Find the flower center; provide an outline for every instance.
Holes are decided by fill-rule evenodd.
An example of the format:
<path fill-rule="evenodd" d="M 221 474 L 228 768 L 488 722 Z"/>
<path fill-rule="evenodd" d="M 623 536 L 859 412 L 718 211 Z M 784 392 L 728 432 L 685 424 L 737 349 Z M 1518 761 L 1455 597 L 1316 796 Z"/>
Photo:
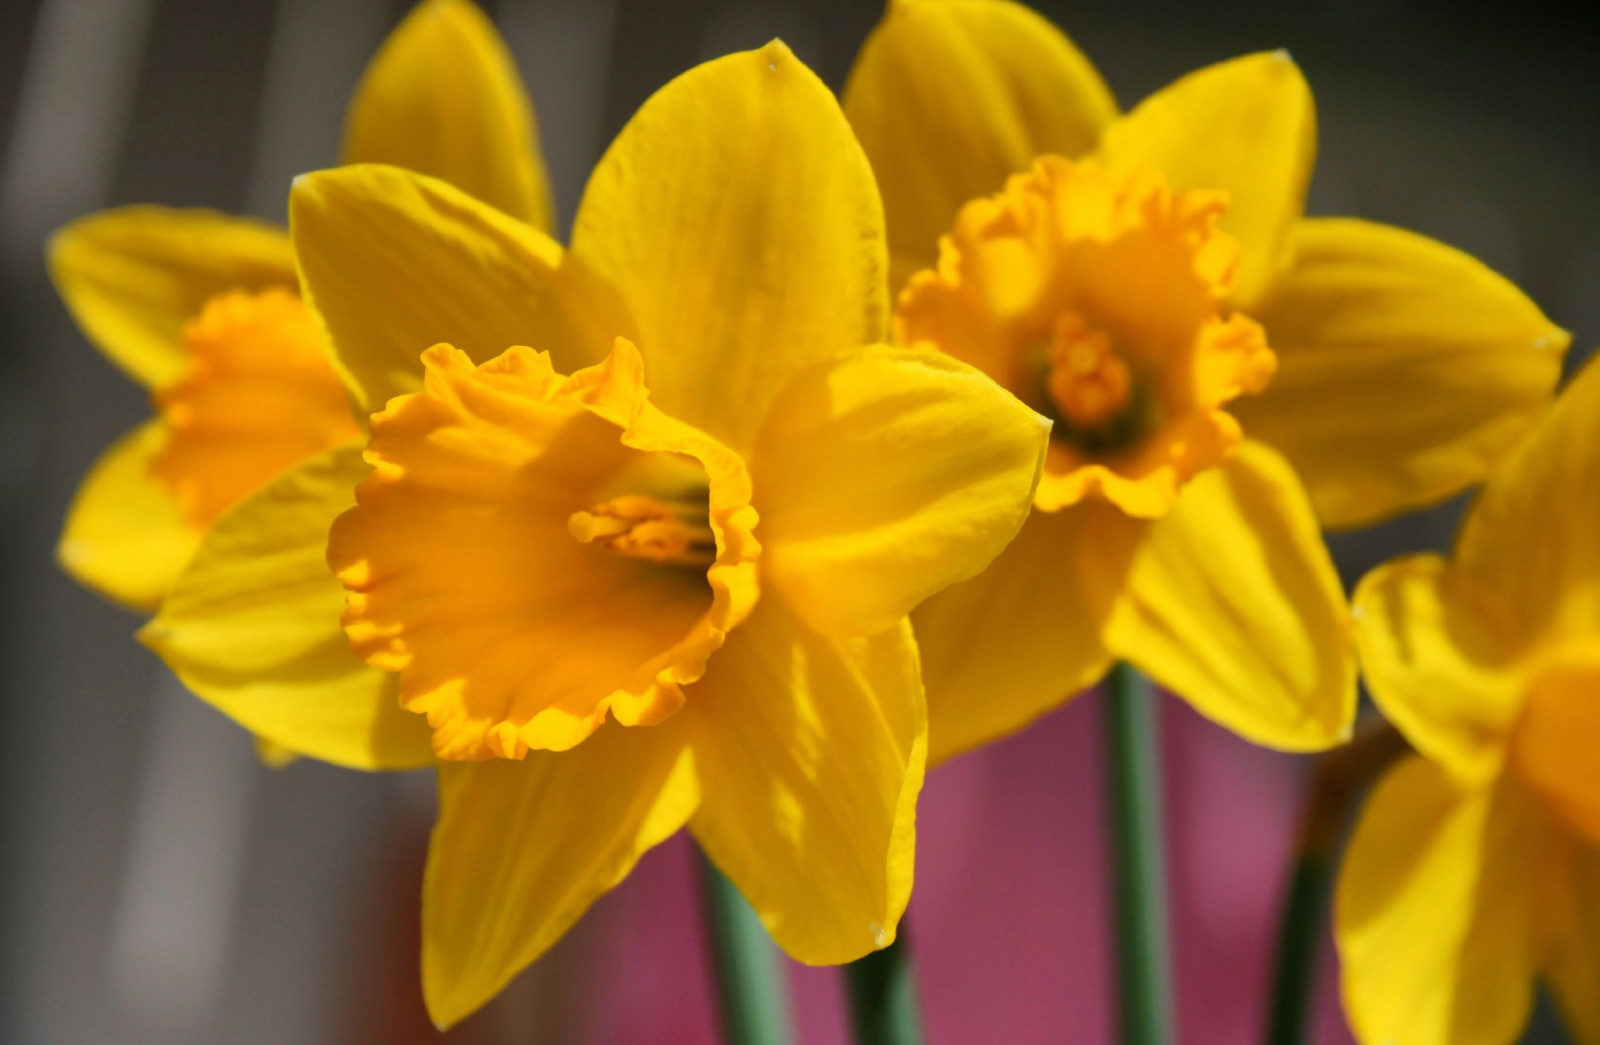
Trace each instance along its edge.
<path fill-rule="evenodd" d="M 699 496 L 668 502 L 646 494 L 628 494 L 612 498 L 568 517 L 567 526 L 569 534 L 580 543 L 597 545 L 617 554 L 658 563 L 707 568 L 716 560 L 716 543 L 707 512 L 709 491 L 702 489 Z"/>
<path fill-rule="evenodd" d="M 183 331 L 183 347 L 189 366 L 182 377 L 153 395 L 168 439 L 151 464 L 151 473 L 171 491 L 186 523 L 202 530 L 221 512 L 291 465 L 360 434 L 341 382 L 327 358 L 313 317 L 298 296 L 278 287 L 261 292 L 229 291 L 211 298 Z"/>
<path fill-rule="evenodd" d="M 1185 481 L 1224 460 L 1243 437 L 1237 421 L 1221 407 L 1240 394 L 1260 392 L 1277 363 L 1260 326 L 1241 314 L 1225 312 L 1239 245 L 1216 227 L 1226 199 L 1212 192 L 1170 192 L 1159 176 L 1147 172 L 1117 177 L 1092 165 L 1043 156 L 1029 172 L 1011 177 L 1001 193 L 966 203 L 942 244 L 938 267 L 912 276 L 898 302 L 895 331 L 901 340 L 948 352 L 975 365 L 1057 424 L 1034 507 L 1051 512 L 1088 498 L 1108 501 L 1129 515 L 1154 518 L 1170 509 Z"/>
<path fill-rule="evenodd" d="M 1090 328 L 1078 313 L 1069 311 L 1057 318 L 1050 345 L 1046 386 L 1060 424 L 1069 431 L 1063 434 L 1084 445 L 1112 449 L 1127 435 L 1128 426 L 1115 423 L 1128 417 L 1134 385 L 1133 372 L 1127 360 L 1116 350 L 1108 333 Z"/>
<path fill-rule="evenodd" d="M 1570 825 L 1593 840 L 1600 841 L 1600 775 L 1595 772 L 1594 752 L 1600 741 L 1600 703 L 1593 698 L 1600 686 L 1600 651 L 1583 646 L 1558 652 L 1533 673 L 1520 715 L 1511 734 L 1510 756 L 1524 781 L 1545 798 Z"/>
<path fill-rule="evenodd" d="M 374 667 L 398 673 L 401 706 L 427 716 L 438 756 L 448 759 L 524 758 L 530 750 L 567 750 L 611 720 L 626 726 L 652 726 L 676 712 L 729 629 L 746 619 L 758 596 L 756 521 L 748 472 L 739 454 L 650 404 L 637 349 L 619 338 L 610 359 L 570 375 L 557 374 L 546 355 L 516 347 L 481 365 L 446 344 L 423 352 L 424 391 L 394 398 L 373 420 L 372 474 L 357 490 L 357 507 L 341 516 L 330 532 L 328 560 L 348 592 L 343 624 L 354 651 Z"/>

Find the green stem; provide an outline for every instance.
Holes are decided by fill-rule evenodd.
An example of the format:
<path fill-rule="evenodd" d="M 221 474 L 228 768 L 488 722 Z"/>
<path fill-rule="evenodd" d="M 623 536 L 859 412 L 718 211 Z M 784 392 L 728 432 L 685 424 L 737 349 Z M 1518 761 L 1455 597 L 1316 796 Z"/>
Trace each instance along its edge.
<path fill-rule="evenodd" d="M 1407 750 L 1406 742 L 1393 727 L 1381 722 L 1359 731 L 1349 743 L 1326 754 L 1315 765 L 1301 819 L 1294 863 L 1281 917 L 1266 1041 L 1271 1045 L 1300 1045 L 1307 1040 L 1318 951 L 1322 939 L 1339 844 L 1354 800 L 1396 758 Z"/>
<path fill-rule="evenodd" d="M 1105 710 L 1107 788 L 1114 871 L 1120 1041 L 1125 1045 L 1168 1045 L 1172 1040 L 1173 1006 L 1170 980 L 1159 743 L 1154 698 L 1147 683 L 1129 666 L 1118 663 L 1107 678 Z"/>
<path fill-rule="evenodd" d="M 1267 1041 L 1272 1045 L 1298 1045 L 1306 1040 L 1316 966 L 1317 953 L 1333 870 L 1331 854 L 1313 854 L 1302 852 L 1295 860 L 1280 924 Z"/>
<path fill-rule="evenodd" d="M 729 1045 L 790 1045 L 792 1039 L 787 990 L 778 954 L 760 920 L 736 887 L 702 855 L 701 859 L 707 919 L 713 955 L 725 1042 Z"/>
<path fill-rule="evenodd" d="M 923 1039 L 921 1017 L 914 974 L 906 940 L 906 926 L 903 920 L 896 940 L 888 947 L 865 956 L 847 965 L 845 969 L 856 1045 L 920 1045 Z"/>

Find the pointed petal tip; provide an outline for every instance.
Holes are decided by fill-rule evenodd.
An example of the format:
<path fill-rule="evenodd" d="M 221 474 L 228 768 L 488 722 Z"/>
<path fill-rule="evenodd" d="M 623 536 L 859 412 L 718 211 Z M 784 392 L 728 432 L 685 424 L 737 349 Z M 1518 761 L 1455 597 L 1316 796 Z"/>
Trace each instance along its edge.
<path fill-rule="evenodd" d="M 780 38 L 775 37 L 756 52 L 762 58 L 767 62 L 769 72 L 777 72 L 780 66 L 790 61 L 797 60 L 791 48 Z"/>

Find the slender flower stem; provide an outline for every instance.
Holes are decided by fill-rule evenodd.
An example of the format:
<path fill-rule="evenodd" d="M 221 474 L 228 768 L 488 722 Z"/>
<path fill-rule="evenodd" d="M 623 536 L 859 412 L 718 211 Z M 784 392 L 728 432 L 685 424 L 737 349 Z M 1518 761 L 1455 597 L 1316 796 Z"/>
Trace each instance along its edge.
<path fill-rule="evenodd" d="M 701 860 L 705 905 L 726 1045 L 791 1045 L 792 1037 L 787 991 L 778 954 L 760 920 L 736 887 L 702 855 Z"/>
<path fill-rule="evenodd" d="M 923 1039 L 921 1016 L 914 974 L 906 940 L 906 926 L 902 920 L 899 936 L 889 947 L 867 955 L 849 964 L 845 969 L 856 1045 L 920 1045 Z"/>
<path fill-rule="evenodd" d="M 1295 858 L 1280 920 L 1274 982 L 1266 1039 L 1269 1045 L 1302 1045 L 1307 1039 L 1318 948 L 1321 942 L 1339 845 L 1354 801 L 1393 760 L 1407 750 L 1406 742 L 1393 727 L 1380 721 L 1358 732 L 1349 743 L 1322 756 L 1314 769 L 1300 823 Z"/>
<path fill-rule="evenodd" d="M 1107 789 L 1114 872 L 1120 1041 L 1125 1045 L 1171 1045 L 1173 1012 L 1170 976 L 1161 785 L 1161 765 L 1155 703 L 1149 686 L 1129 665 L 1118 663 L 1107 678 L 1105 710 Z"/>

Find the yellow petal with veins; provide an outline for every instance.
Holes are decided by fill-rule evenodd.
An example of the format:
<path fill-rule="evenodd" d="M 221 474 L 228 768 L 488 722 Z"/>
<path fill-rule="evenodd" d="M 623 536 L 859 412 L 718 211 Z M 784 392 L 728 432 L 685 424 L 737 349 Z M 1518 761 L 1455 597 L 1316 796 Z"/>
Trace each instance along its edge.
<path fill-rule="evenodd" d="M 328 530 L 334 518 L 353 503 L 355 486 L 367 471 L 357 443 L 317 456 L 273 481 L 223 515 L 208 532 L 194 558 L 174 582 L 158 616 L 141 631 L 139 639 L 156 651 L 191 691 L 261 737 L 289 751 L 358 769 L 414 768 L 432 761 L 425 720 L 400 709 L 393 678 L 362 663 L 350 650 L 338 626 L 344 591 L 324 561 Z"/>
<path fill-rule="evenodd" d="M 911 891 L 915 843 L 915 809 L 925 766 L 926 720 L 914 641 L 906 621 L 870 639 L 836 640 L 809 631 L 777 595 L 770 595 L 712 659 L 705 678 L 691 687 L 684 717 L 693 730 L 695 761 L 703 786 L 702 805 L 689 825 L 711 859 L 745 894 L 772 935 L 790 956 L 809 964 L 838 964 L 891 944 Z"/>
<path fill-rule="evenodd" d="M 433 833 L 423 891 L 423 991 L 434 1024 L 444 1030 L 468 1016 L 500 991 L 513 976 L 552 946 L 596 899 L 624 879 L 642 854 L 675 833 L 693 813 L 700 798 L 693 759 L 675 722 L 643 731 L 608 725 L 583 745 L 569 752 L 536 752 L 521 762 L 446 763 L 439 768 L 439 818 Z"/>
<path fill-rule="evenodd" d="M 423 0 L 391 34 L 366 71 L 348 110 L 340 162 L 391 164 L 438 178 L 506 213 L 548 232 L 552 223 L 550 192 L 538 145 L 533 111 L 511 55 L 490 20 L 470 0 Z"/>
<path fill-rule="evenodd" d="M 550 354 L 564 373 L 603 359 L 615 336 L 628 334 L 632 324 L 603 285 L 584 275 L 557 243 L 538 231 L 491 208 L 446 183 L 394 167 L 359 165 L 300 176 L 290 194 L 291 230 L 308 303 L 318 315 L 359 406 L 376 412 L 393 396 L 415 391 L 422 382 L 421 353 L 435 343 L 451 343 L 482 363 L 514 344 L 533 344 Z"/>
<path fill-rule="evenodd" d="M 939 353 L 878 347 L 848 354 L 809 369 L 790 382 L 779 395 L 755 445 L 750 468 L 759 490 L 766 573 L 802 619 L 818 630 L 844 636 L 870 634 L 889 628 L 931 593 L 981 572 L 1015 534 L 1027 515 L 1043 459 L 1049 424 L 975 369 Z"/>
<path fill-rule="evenodd" d="M 886 261 L 881 207 L 871 171 L 830 90 L 780 42 L 761 49 L 710 61 L 677 78 L 648 100 L 618 136 L 591 176 L 574 227 L 572 253 L 613 283 L 629 307 L 649 376 L 652 398 L 663 410 L 744 453 L 775 394 L 797 372 L 836 353 L 885 340 L 887 321 Z"/>
<path fill-rule="evenodd" d="M 756 556 L 749 478 L 742 460 L 710 438 L 649 405 L 637 350 L 621 338 L 605 364 L 565 377 L 554 373 L 548 356 L 516 347 L 480 367 L 446 344 L 424 353 L 425 392 L 395 399 L 375 420 L 367 458 L 375 468 L 329 536 L 328 559 L 349 592 L 343 621 L 353 647 L 372 666 L 399 672 L 402 704 L 429 717 L 436 752 L 445 759 L 522 758 L 532 749 L 565 750 L 586 739 L 610 714 L 626 725 L 654 725 L 683 703 L 682 685 L 697 679 L 728 631 L 747 615 L 756 598 Z M 673 519 L 705 534 L 694 554 L 636 531 L 642 523 L 657 530 Z M 641 517 L 629 500 L 661 510 Z"/>
<path fill-rule="evenodd" d="M 1413 756 L 1393 768 L 1372 792 L 1347 852 L 1337 888 L 1335 919 L 1345 1011 L 1357 1039 L 1365 1045 L 1506 1045 L 1516 1039 L 1531 1010 L 1537 962 L 1535 873 L 1548 849 L 1548 826 L 1512 780 L 1498 787 L 1459 791 L 1439 767 Z"/>
<path fill-rule="evenodd" d="M 929 707 L 930 765 L 1014 733 L 1098 680 L 1112 664 L 1102 636 L 1113 598 L 1103 593 L 1117 590 L 1145 523 L 1129 518 L 1107 504 L 1084 504 L 1055 513 L 1033 512 L 1017 537 L 981 575 L 933 595 L 913 613 Z M 1098 586 L 1087 582 L 1091 570 L 1105 578 Z"/>
<path fill-rule="evenodd" d="M 169 440 L 161 422 L 152 420 L 124 436 L 97 460 L 81 484 L 69 510 L 56 555 L 62 567 L 78 581 L 136 612 L 154 612 L 171 582 L 193 554 L 201 534 L 185 522 L 170 489 L 153 474 L 153 466 Z"/>
<path fill-rule="evenodd" d="M 1108 625 L 1106 640 L 1112 651 L 1225 727 L 1254 742 L 1286 750 L 1321 750 L 1346 739 L 1356 708 L 1355 669 L 1346 599 L 1308 502 L 1287 464 L 1268 448 L 1247 441 L 1232 460 L 1197 477 L 1185 489 L 1172 512 L 1148 527 L 1127 578 L 1125 592 Z"/>
<path fill-rule="evenodd" d="M 1265 394 L 1239 403 L 1237 413 L 1249 436 L 1272 444 L 1289 459 L 1305 482 L 1324 526 L 1356 526 L 1436 502 L 1482 479 L 1546 411 L 1570 337 L 1547 320 L 1520 290 L 1471 257 L 1411 232 L 1353 219 L 1311 219 L 1298 223 L 1292 237 L 1293 262 L 1256 312 L 1278 357 L 1279 370 Z"/>
<path fill-rule="evenodd" d="M 1590 362 L 1571 382 L 1527 439 L 1502 462 L 1470 509 L 1458 536 L 1455 567 L 1495 592 L 1504 602 L 1511 621 L 1529 641 L 1587 640 L 1600 633 L 1600 511 L 1600 389 L 1600 365 Z"/>
<path fill-rule="evenodd" d="M 1230 198 L 1221 226 L 1240 240 L 1243 249 L 1232 301 L 1247 311 L 1284 271 L 1290 261 L 1289 233 L 1301 214 L 1315 154 L 1315 115 L 1312 94 L 1297 66 L 1285 51 L 1252 55 L 1220 63 L 1187 75 L 1148 98 L 1106 130 L 1098 155 L 1114 171 L 1156 170 L 1165 176 L 1174 190 L 1221 190 Z"/>
<path fill-rule="evenodd" d="M 1465 784 L 1482 785 L 1501 769 L 1509 730 L 1522 706 L 1524 682 L 1517 661 L 1526 652 L 1503 605 L 1479 584 L 1449 568 L 1439 556 L 1423 555 L 1392 560 L 1362 578 L 1354 597 L 1356 632 L 1363 673 L 1375 701 L 1412 744 Z"/>
<path fill-rule="evenodd" d="M 153 206 L 131 206 L 93 214 L 70 223 L 53 235 L 48 246 L 49 270 L 58 290 L 87 338 L 134 379 L 147 387 L 162 388 L 181 375 L 186 361 L 181 349 L 183 326 L 198 314 L 206 300 L 224 291 L 296 286 L 294 259 L 287 236 L 279 229 L 250 219 L 232 217 L 205 210 L 176 210 Z"/>
<path fill-rule="evenodd" d="M 1074 157 L 1092 150 L 1116 113 L 1115 101 L 1091 63 L 1061 31 L 1028 7 L 1005 0 L 895 0 L 861 48 L 842 96 L 845 111 L 875 171 L 884 199 L 892 267 L 891 287 L 897 291 L 914 271 L 934 267 L 938 243 L 964 202 L 999 191 L 1008 175 L 1026 170 L 1040 154 Z"/>

